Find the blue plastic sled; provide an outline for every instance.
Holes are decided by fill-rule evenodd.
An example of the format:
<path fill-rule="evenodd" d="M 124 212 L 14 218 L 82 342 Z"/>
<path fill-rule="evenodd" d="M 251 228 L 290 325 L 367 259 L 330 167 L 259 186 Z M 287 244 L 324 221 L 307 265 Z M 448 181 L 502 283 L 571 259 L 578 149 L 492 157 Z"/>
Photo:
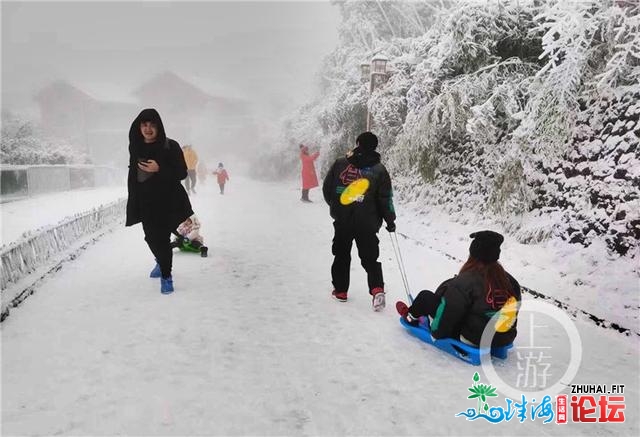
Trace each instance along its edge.
<path fill-rule="evenodd" d="M 470 364 L 477 365 L 481 365 L 481 357 L 490 353 L 495 358 L 506 359 L 508 350 L 512 348 L 513 344 L 489 349 L 487 348 L 480 348 L 469 345 L 457 340 L 449 338 L 439 339 L 433 339 L 430 331 L 428 319 L 422 318 L 420 326 L 411 326 L 404 318 L 400 317 L 400 322 L 405 329 L 412 335 L 427 343 L 428 343 Z"/>

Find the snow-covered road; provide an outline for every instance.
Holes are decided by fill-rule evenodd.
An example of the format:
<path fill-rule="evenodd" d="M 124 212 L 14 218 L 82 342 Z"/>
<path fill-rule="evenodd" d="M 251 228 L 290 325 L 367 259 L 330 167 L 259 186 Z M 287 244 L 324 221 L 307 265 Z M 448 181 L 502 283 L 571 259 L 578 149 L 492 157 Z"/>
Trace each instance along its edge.
<path fill-rule="evenodd" d="M 235 176 L 222 197 L 212 185 L 202 187 L 192 199 L 210 255 L 204 259 L 194 254 L 176 253 L 174 259 L 175 294 L 160 295 L 158 280 L 147 278 L 154 262 L 143 239 L 141 227 L 121 228 L 107 234 L 49 279 L 2 324 L 2 435 L 560 435 L 636 435 L 639 430 L 639 337 L 626 337 L 577 320 L 584 350 L 581 368 L 573 383 L 625 384 L 626 422 L 622 424 L 542 424 L 541 419 L 493 425 L 483 421 L 470 422 L 454 415 L 476 405 L 466 397 L 476 369 L 408 336 L 399 325 L 393 303 L 405 295 L 387 231 L 379 234 L 389 304 L 383 313 L 373 313 L 364 275 L 354 250 L 349 303 L 340 303 L 330 298 L 331 221 L 318 189 L 312 191 L 313 204 L 301 204 L 295 183 L 260 183 Z M 454 227 L 431 222 L 429 226 L 399 211 L 398 231 L 410 234 L 412 239 L 401 239 L 402 252 L 413 291 L 433 287 L 456 272 L 460 264 L 416 240 L 442 245 Z M 514 353 L 500 371 L 513 375 L 517 370 Z M 557 332 L 546 332 L 540 338 L 560 348 Z M 465 234 L 447 248 L 469 247 Z M 504 264 L 520 264 L 503 249 Z M 526 339 L 528 326 L 521 326 L 517 342 Z"/>

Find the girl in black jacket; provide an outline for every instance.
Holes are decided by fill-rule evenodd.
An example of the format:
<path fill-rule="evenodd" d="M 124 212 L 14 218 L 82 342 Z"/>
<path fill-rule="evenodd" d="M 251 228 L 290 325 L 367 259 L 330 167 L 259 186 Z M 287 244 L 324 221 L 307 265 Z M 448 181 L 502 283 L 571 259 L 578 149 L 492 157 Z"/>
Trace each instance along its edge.
<path fill-rule="evenodd" d="M 126 227 L 142 222 L 146 241 L 157 262 L 149 277 L 161 277 L 161 293 L 166 294 L 173 292 L 171 233 L 181 223 L 194 213 L 181 181 L 187 176 L 187 169 L 182 150 L 177 142 L 166 137 L 162 121 L 156 109 L 145 109 L 134 119 L 129 132 L 129 152 L 128 193 Z"/>
<path fill-rule="evenodd" d="M 398 311 L 410 324 L 417 325 L 419 317 L 428 316 L 432 318 L 430 325 L 433 338 L 452 338 L 464 340 L 475 345 L 479 345 L 484 329 L 495 313 L 501 310 L 503 316 L 496 325 L 496 331 L 492 341 L 492 347 L 504 346 L 513 342 L 517 333 L 517 312 L 521 298 L 520 286 L 516 280 L 504 270 L 498 261 L 503 236 L 493 231 L 482 231 L 471 234 L 472 241 L 468 260 L 462 267 L 458 275 L 442 283 L 434 293 L 428 290 L 421 291 L 410 307 L 400 301 L 395 305 Z"/>

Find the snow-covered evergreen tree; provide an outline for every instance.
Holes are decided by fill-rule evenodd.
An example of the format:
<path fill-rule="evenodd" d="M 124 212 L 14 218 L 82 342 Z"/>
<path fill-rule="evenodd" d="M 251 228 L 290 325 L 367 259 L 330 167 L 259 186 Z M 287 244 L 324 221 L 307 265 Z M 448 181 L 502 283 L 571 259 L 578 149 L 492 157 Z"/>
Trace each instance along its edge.
<path fill-rule="evenodd" d="M 321 97 L 295 114 L 284 127 L 289 143 L 301 142 L 312 133 L 323 150 L 325 164 L 354 145 L 354 138 L 365 129 L 367 109 L 373 117 L 373 131 L 380 137 L 383 156 L 394 176 L 397 190 L 405 199 L 421 199 L 426 204 L 435 204 L 462 220 L 474 213 L 501 223 L 523 241 L 539 241 L 554 235 L 586 246 L 596 238 L 604 238 L 613 253 L 635 255 L 640 237 L 640 222 L 629 206 L 638 201 L 640 181 L 635 172 L 639 160 L 637 108 L 632 103 L 640 91 L 640 6 L 635 2 L 608 0 L 569 2 L 561 0 L 362 2 L 353 0 L 336 3 L 341 12 L 340 44 L 324 62 L 321 75 Z M 369 96 L 369 82 L 360 76 L 360 65 L 381 52 L 389 58 L 388 77 Z"/>

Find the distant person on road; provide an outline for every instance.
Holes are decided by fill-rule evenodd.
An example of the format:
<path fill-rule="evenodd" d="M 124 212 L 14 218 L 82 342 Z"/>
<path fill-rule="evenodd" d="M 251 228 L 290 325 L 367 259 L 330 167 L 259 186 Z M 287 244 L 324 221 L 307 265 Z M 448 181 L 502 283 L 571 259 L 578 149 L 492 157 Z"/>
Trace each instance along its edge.
<path fill-rule="evenodd" d="M 187 170 L 188 176 L 185 182 L 187 193 L 196 193 L 195 188 L 197 181 L 197 172 L 198 156 L 197 154 L 191 145 L 184 145 L 183 150 L 184 158 L 187 166 Z"/>
<path fill-rule="evenodd" d="M 331 269 L 332 280 L 334 288 L 332 296 L 339 301 L 346 302 L 350 279 L 350 270 L 352 243 L 355 240 L 362 266 L 367 273 L 368 286 L 374 311 L 381 311 L 385 306 L 385 297 L 382 266 L 378 261 L 379 253 L 379 241 L 377 235 L 383 220 L 387 223 L 386 229 L 390 232 L 395 232 L 396 227 L 395 222 L 396 217 L 392 199 L 392 186 L 390 177 L 385 167 L 380 161 L 380 156 L 375 150 L 378 144 L 378 138 L 371 132 L 364 132 L 356 138 L 356 148 L 334 162 L 326 176 L 323 183 L 323 196 L 330 208 L 330 214 L 334 221 L 334 235 L 332 249 L 334 259 Z"/>
<path fill-rule="evenodd" d="M 484 329 L 495 314 L 500 311 L 500 317 L 495 324 L 495 334 L 492 340 L 492 347 L 504 346 L 513 342 L 517 333 L 517 316 L 521 299 L 521 291 L 518 282 L 499 264 L 500 246 L 505 238 L 500 234 L 489 230 L 472 233 L 470 236 L 473 240 L 470 245 L 468 259 L 461 268 L 458 275 L 440 284 L 435 292 L 424 290 L 419 293 L 410 306 L 400 300 L 396 304 L 397 311 L 409 323 L 417 327 L 420 322 L 420 317 L 430 317 L 430 328 L 432 336 L 437 339 L 454 338 L 479 347 Z"/>
<path fill-rule="evenodd" d="M 187 177 L 187 168 L 182 150 L 176 141 L 167 138 L 161 118 L 156 109 L 145 109 L 134 119 L 129 132 L 129 152 L 128 195 L 126 217 L 126 227 L 142 222 L 145 239 L 156 260 L 156 265 L 150 273 L 151 278 L 161 278 L 161 293 L 166 294 L 173 293 L 171 233 L 184 221 L 194 213 L 181 180 Z"/>
<path fill-rule="evenodd" d="M 306 202 L 312 202 L 309 198 L 309 190 L 319 185 L 314 164 L 315 160 L 319 157 L 319 150 L 312 154 L 311 155 L 308 147 L 300 143 L 299 148 L 300 152 L 301 168 L 302 190 L 301 201 Z"/>
<path fill-rule="evenodd" d="M 197 177 L 199 181 L 202 185 L 206 181 L 208 175 L 208 171 L 206 163 L 202 159 L 198 159 L 197 170 Z"/>
<path fill-rule="evenodd" d="M 227 181 L 229 181 L 229 177 L 227 172 L 222 162 L 220 162 L 217 169 L 212 173 L 217 176 L 217 182 L 219 186 L 220 190 L 220 194 L 223 195 L 224 193 L 224 188 Z"/>

